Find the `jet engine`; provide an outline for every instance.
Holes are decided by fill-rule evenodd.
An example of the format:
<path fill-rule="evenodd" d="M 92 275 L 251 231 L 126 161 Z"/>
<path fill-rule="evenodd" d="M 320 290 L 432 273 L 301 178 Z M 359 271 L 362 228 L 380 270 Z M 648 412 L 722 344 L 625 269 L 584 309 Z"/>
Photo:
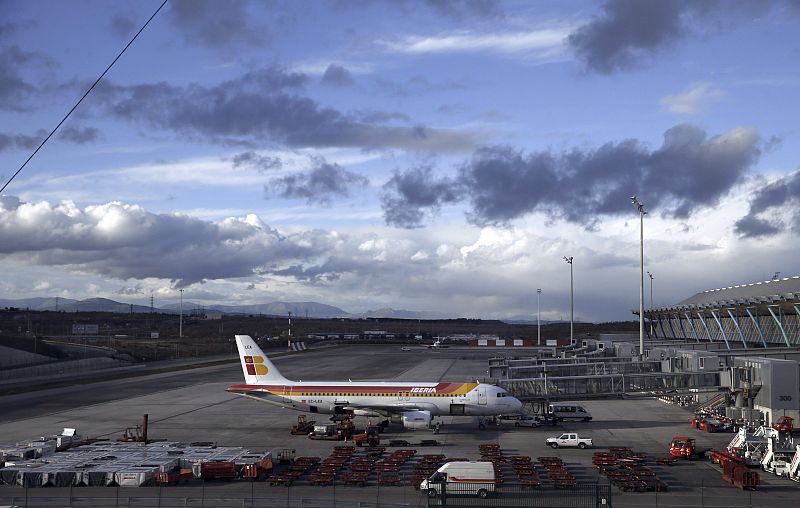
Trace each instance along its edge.
<path fill-rule="evenodd" d="M 415 410 L 401 413 L 401 422 L 404 427 L 408 429 L 415 430 L 425 429 L 429 428 L 432 418 L 431 412 L 423 410 L 421 411 Z"/>

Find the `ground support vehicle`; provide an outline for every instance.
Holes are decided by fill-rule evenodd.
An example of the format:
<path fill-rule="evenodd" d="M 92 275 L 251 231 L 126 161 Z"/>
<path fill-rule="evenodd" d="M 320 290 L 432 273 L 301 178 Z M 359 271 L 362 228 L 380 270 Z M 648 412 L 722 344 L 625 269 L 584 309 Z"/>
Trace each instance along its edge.
<path fill-rule="evenodd" d="M 546 439 L 546 444 L 552 448 L 567 447 L 577 447 L 581 449 L 594 446 L 591 438 L 582 438 L 573 433 L 565 433 L 557 437 L 550 437 Z"/>
<path fill-rule="evenodd" d="M 723 471 L 723 479 L 739 488 L 746 490 L 755 490 L 760 482 L 760 478 L 757 472 L 747 467 L 742 458 L 724 451 L 711 450 L 707 453 L 711 461 L 721 466 Z"/>
<path fill-rule="evenodd" d="M 793 418 L 786 416 L 781 416 L 772 426 L 773 429 L 779 432 L 791 434 L 794 429 L 793 422 Z"/>
<path fill-rule="evenodd" d="M 548 406 L 548 417 L 556 421 L 573 420 L 588 421 L 592 420 L 592 414 L 580 405 L 570 404 L 552 404 Z"/>
<path fill-rule="evenodd" d="M 312 420 L 307 420 L 306 415 L 299 415 L 297 418 L 297 423 L 292 426 L 290 433 L 293 435 L 306 435 L 313 431 L 316 422 Z"/>
<path fill-rule="evenodd" d="M 767 427 L 760 426 L 755 428 L 748 426 L 742 426 L 726 448 L 730 454 L 740 458 L 746 466 L 760 466 L 762 460 L 767 450 L 767 443 L 768 439 L 766 435 L 771 429 Z"/>
<path fill-rule="evenodd" d="M 378 427 L 372 425 L 368 425 L 364 433 L 357 434 L 353 435 L 352 440 L 355 445 L 360 447 L 364 445 L 372 447 L 380 445 L 380 439 L 378 431 Z"/>
<path fill-rule="evenodd" d="M 705 451 L 697 451 L 695 439 L 681 436 L 677 436 L 672 438 L 669 448 L 669 453 L 671 457 L 692 460 L 698 457 L 705 455 Z"/>
<path fill-rule="evenodd" d="M 475 495 L 480 498 L 485 498 L 495 492 L 495 470 L 492 462 L 480 462 L 471 461 L 467 462 L 449 462 L 441 466 L 428 478 L 422 481 L 420 485 L 420 490 L 426 492 L 430 498 L 441 496 L 443 492 L 447 495 Z"/>

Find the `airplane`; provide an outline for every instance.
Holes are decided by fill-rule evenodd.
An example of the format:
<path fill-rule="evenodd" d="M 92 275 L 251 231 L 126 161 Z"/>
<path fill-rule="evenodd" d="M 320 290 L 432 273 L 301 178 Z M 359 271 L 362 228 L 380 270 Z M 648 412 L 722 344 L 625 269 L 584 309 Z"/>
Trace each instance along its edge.
<path fill-rule="evenodd" d="M 346 381 L 292 381 L 283 376 L 249 335 L 236 335 L 235 337 L 246 384 L 230 386 L 228 392 L 274 405 L 305 412 L 336 415 L 382 417 L 393 423 L 398 423 L 411 430 L 430 428 L 433 417 L 449 415 L 464 416 L 492 416 L 521 412 L 522 403 L 502 388 L 484 383 L 411 382 L 375 381 L 360 382 Z"/>
<path fill-rule="evenodd" d="M 448 348 L 449 346 L 441 342 L 441 339 L 437 337 L 437 339 L 433 344 L 426 346 L 429 348 L 427 349 L 440 348 Z"/>

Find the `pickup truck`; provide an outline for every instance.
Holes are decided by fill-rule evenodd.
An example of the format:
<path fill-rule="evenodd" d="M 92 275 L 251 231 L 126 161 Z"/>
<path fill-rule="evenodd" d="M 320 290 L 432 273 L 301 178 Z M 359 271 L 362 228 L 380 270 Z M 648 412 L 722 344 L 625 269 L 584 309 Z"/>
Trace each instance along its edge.
<path fill-rule="evenodd" d="M 546 439 L 546 444 L 552 448 L 565 447 L 578 447 L 582 449 L 584 448 L 593 446 L 593 442 L 591 438 L 582 438 L 573 433 L 565 433 L 558 437 L 551 437 Z"/>

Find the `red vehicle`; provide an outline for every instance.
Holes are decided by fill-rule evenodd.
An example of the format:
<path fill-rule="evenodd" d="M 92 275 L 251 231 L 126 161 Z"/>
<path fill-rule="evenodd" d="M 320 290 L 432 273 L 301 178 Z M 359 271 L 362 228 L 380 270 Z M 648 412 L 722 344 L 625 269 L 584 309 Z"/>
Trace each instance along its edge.
<path fill-rule="evenodd" d="M 781 416 L 774 424 L 773 422 L 772 428 L 780 432 L 784 432 L 791 433 L 793 432 L 793 418 L 786 416 Z"/>
<path fill-rule="evenodd" d="M 672 457 L 679 458 L 683 458 L 688 460 L 692 460 L 695 457 L 696 453 L 695 439 L 687 437 L 673 437 L 669 448 L 669 452 Z"/>

